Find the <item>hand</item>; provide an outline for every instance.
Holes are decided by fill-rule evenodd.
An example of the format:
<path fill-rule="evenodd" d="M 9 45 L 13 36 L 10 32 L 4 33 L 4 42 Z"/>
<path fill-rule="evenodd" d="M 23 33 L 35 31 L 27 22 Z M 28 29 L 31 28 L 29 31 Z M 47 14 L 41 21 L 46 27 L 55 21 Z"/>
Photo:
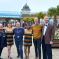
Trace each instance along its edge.
<path fill-rule="evenodd" d="M 54 43 L 50 42 L 51 45 Z"/>

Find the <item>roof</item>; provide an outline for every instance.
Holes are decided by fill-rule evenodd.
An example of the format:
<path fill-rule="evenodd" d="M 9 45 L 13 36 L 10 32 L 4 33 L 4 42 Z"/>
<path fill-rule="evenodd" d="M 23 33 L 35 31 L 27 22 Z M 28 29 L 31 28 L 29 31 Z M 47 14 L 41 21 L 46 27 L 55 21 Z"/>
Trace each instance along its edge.
<path fill-rule="evenodd" d="M 26 3 L 21 10 L 25 10 L 25 11 L 29 10 L 30 12 L 30 9 L 28 5 L 26 4 L 28 3 Z"/>
<path fill-rule="evenodd" d="M 0 11 L 0 17 L 21 17 L 21 12 L 16 12 L 12 11 L 14 12 L 8 11 Z"/>

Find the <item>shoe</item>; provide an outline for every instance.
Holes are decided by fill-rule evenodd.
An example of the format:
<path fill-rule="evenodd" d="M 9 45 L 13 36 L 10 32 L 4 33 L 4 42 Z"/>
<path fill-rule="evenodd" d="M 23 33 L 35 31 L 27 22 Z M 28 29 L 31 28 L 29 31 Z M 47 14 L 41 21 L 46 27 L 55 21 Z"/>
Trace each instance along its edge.
<path fill-rule="evenodd" d="M 27 56 L 25 56 L 25 59 L 27 59 Z"/>
<path fill-rule="evenodd" d="M 18 58 L 20 58 L 20 56 L 15 57 Z"/>
<path fill-rule="evenodd" d="M 10 57 L 10 59 L 12 59 L 12 57 Z M 7 57 L 9 58 L 9 56 Z"/>
<path fill-rule="evenodd" d="M 38 57 L 35 57 L 35 59 L 38 59 Z"/>
<path fill-rule="evenodd" d="M 26 58 L 29 59 L 29 56 Z"/>
<path fill-rule="evenodd" d="M 4 59 L 2 58 L 0 57 L 0 59 Z"/>
<path fill-rule="evenodd" d="M 22 57 L 21 59 L 23 59 Z"/>

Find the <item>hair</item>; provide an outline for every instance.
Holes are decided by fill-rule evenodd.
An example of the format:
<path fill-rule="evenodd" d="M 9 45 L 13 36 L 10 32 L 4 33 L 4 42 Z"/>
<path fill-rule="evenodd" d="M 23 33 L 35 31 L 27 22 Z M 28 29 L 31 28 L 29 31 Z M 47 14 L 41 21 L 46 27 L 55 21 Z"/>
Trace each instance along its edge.
<path fill-rule="evenodd" d="M 12 23 L 10 22 L 8 22 L 6 27 L 8 27 L 8 24 L 11 24 L 11 29 L 12 27 Z"/>
<path fill-rule="evenodd" d="M 17 23 L 21 24 L 19 23 L 21 22 L 17 22 L 16 24 L 17 26 Z"/>
<path fill-rule="evenodd" d="M 3 28 L 3 25 L 1 24 L 0 25 L 2 25 Z"/>
<path fill-rule="evenodd" d="M 31 27 L 29 23 L 27 23 L 27 26 L 30 26 L 30 30 L 31 28 Z"/>
<path fill-rule="evenodd" d="M 35 17 L 34 19 L 35 21 L 35 18 L 39 19 L 37 18 L 39 17 Z"/>

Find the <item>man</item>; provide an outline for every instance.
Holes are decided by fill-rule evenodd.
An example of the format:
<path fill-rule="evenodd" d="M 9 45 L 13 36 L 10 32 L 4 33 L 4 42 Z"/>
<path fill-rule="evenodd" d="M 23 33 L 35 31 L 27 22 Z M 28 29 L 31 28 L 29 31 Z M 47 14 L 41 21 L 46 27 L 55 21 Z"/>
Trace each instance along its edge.
<path fill-rule="evenodd" d="M 43 59 L 52 59 L 52 47 L 54 36 L 54 31 L 55 33 L 54 28 L 54 26 L 48 23 L 49 18 L 47 17 L 49 16 L 45 16 L 44 18 L 45 24 L 43 24 L 42 29 L 42 35 L 41 39 L 43 52 Z"/>
<path fill-rule="evenodd" d="M 17 28 L 14 29 L 15 38 L 14 36 L 15 40 L 15 43 L 17 48 L 17 52 L 18 54 L 17 58 L 21 57 L 21 59 L 23 59 L 23 48 L 22 50 L 23 42 L 23 34 L 24 30 L 21 28 L 20 27 L 20 23 L 18 21 L 16 25 Z"/>
<path fill-rule="evenodd" d="M 0 24 L 0 59 L 2 59 L 4 58 L 1 58 L 1 54 L 4 47 L 7 47 L 6 35 L 5 30 L 6 29 L 4 29 L 2 24 Z"/>
<path fill-rule="evenodd" d="M 3 26 L 3 22 L 1 20 L 0 24 L 2 24 Z"/>
<path fill-rule="evenodd" d="M 33 41 L 35 49 L 35 59 L 38 59 L 38 57 L 39 55 L 39 59 L 42 59 L 41 58 L 41 35 L 42 25 L 37 22 L 39 21 L 37 17 L 35 17 L 34 20 L 35 24 L 32 25 L 33 37 Z"/>

